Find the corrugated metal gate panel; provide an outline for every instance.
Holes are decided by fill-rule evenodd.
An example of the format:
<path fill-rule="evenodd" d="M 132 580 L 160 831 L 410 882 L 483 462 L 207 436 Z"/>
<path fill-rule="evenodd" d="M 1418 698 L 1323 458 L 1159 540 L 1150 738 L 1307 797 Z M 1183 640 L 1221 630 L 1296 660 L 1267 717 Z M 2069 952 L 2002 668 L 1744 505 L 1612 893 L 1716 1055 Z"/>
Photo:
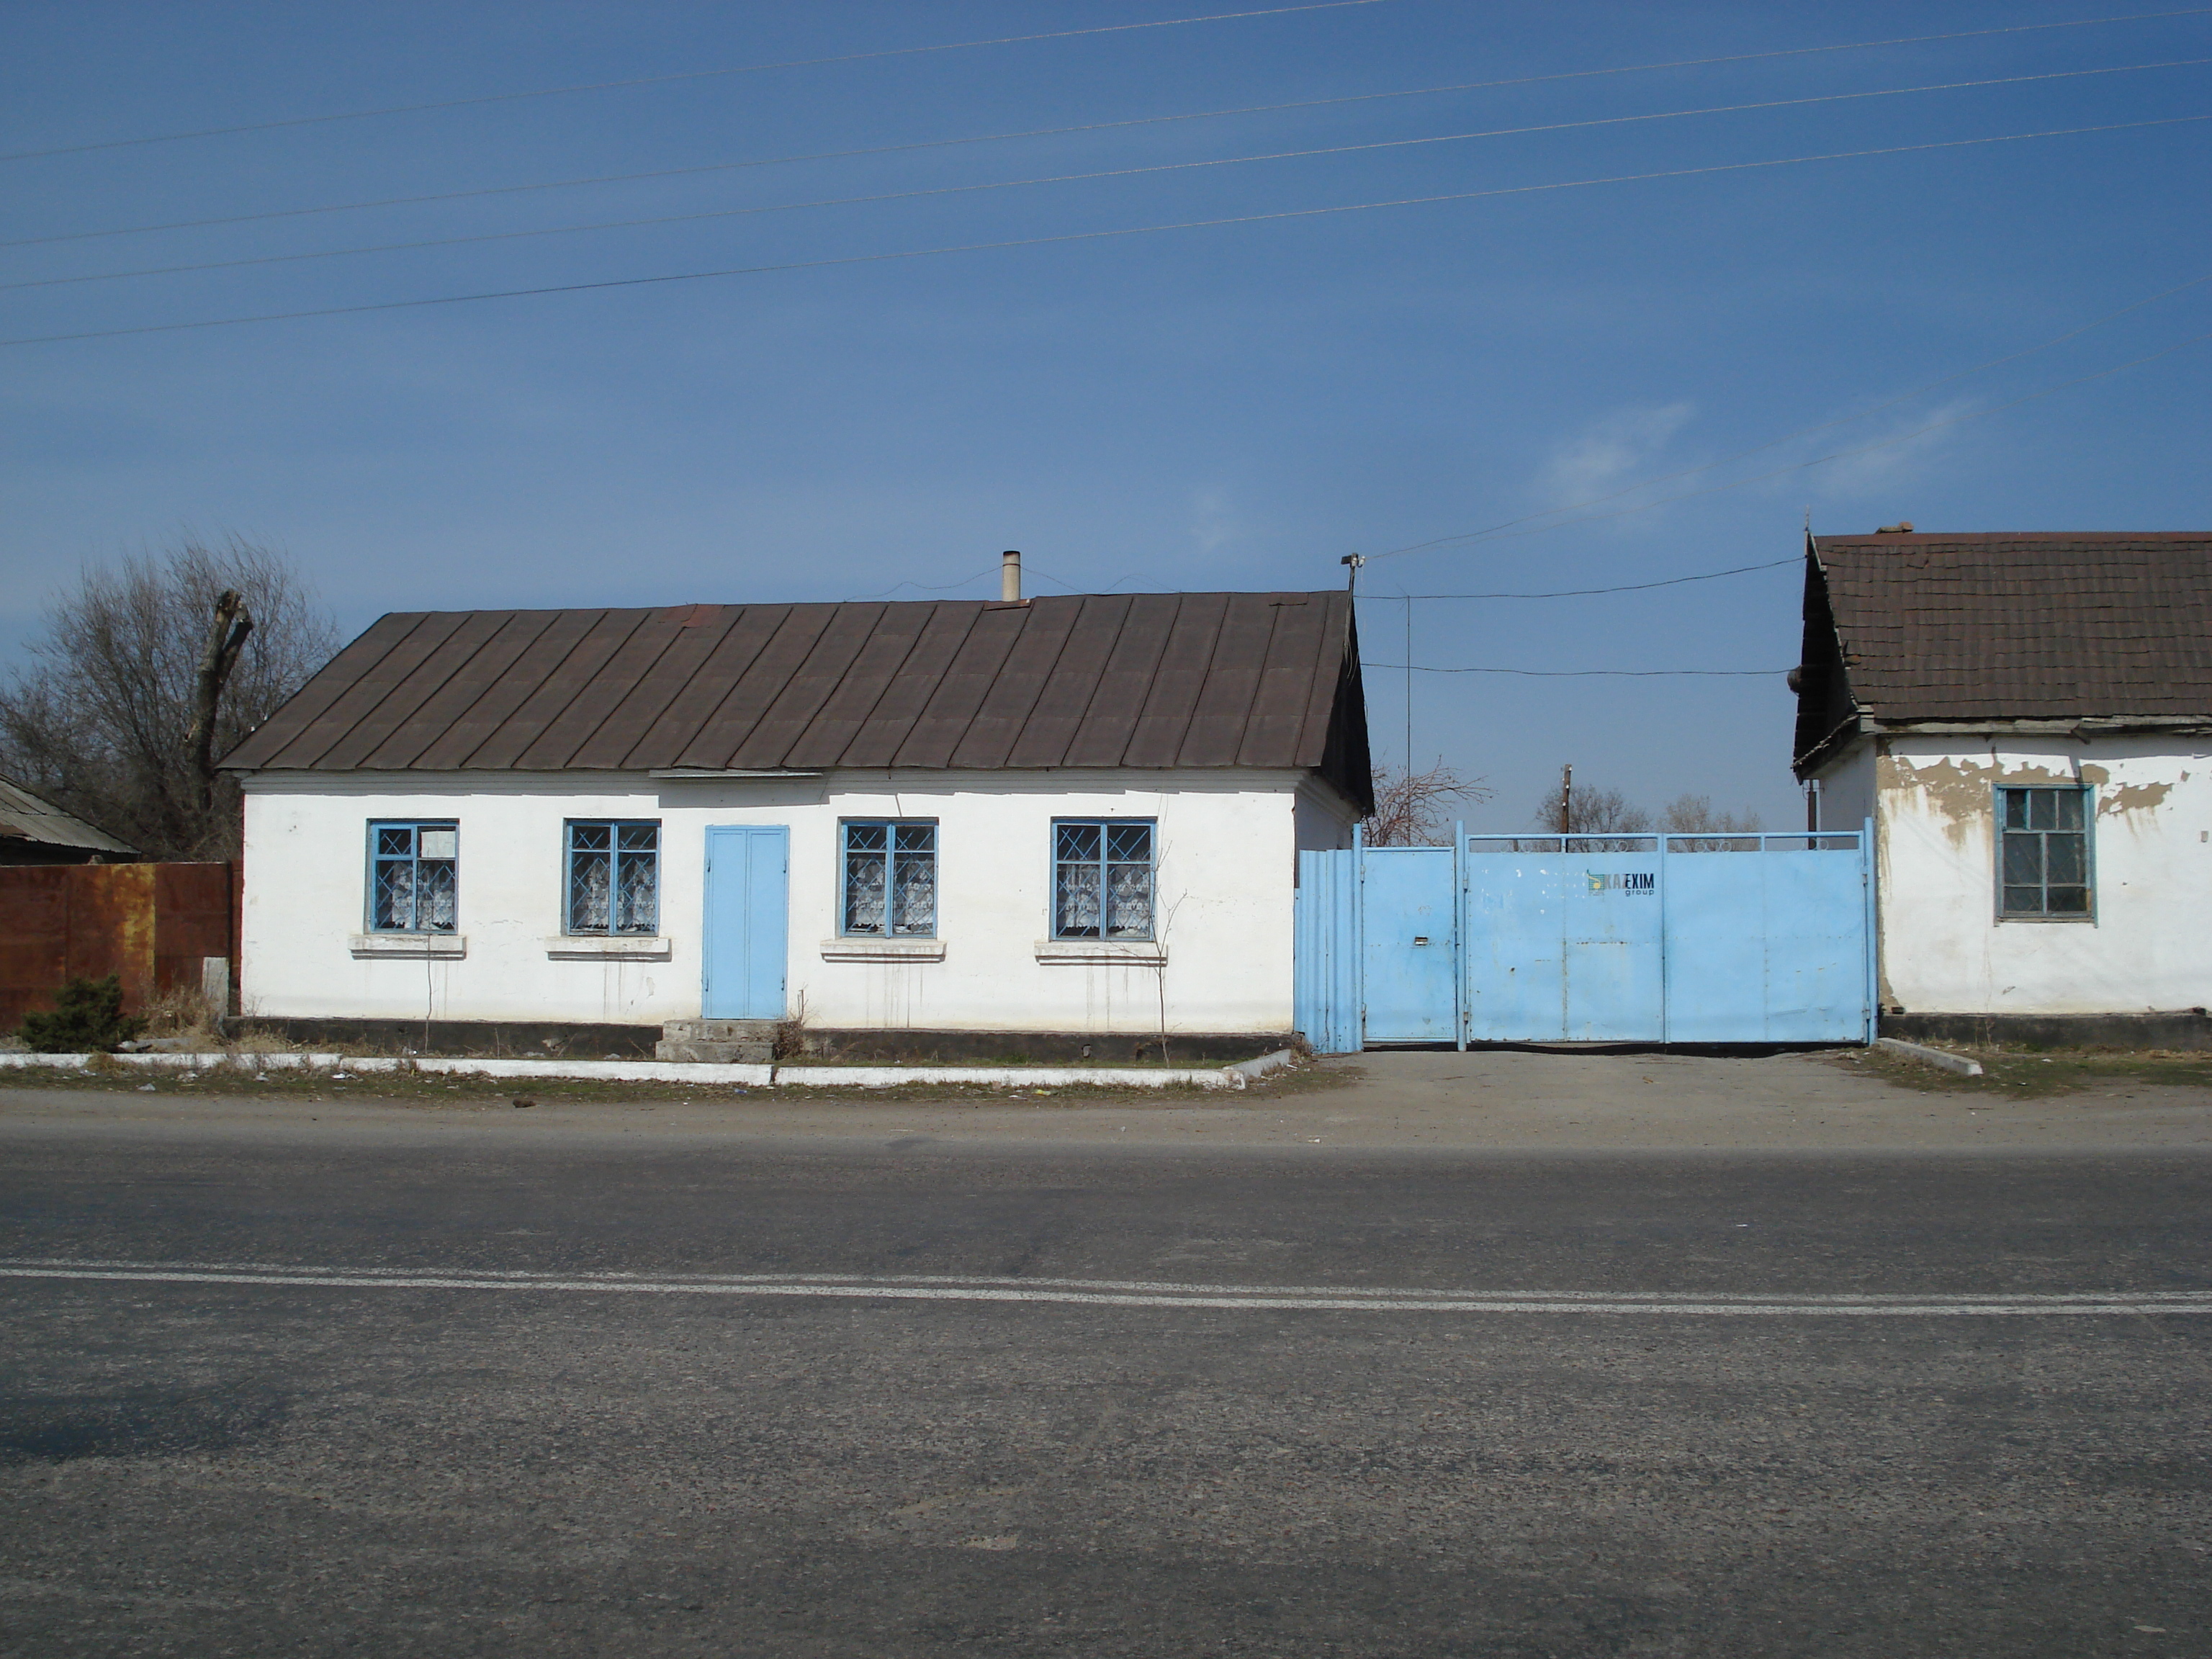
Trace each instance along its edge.
<path fill-rule="evenodd" d="M 1364 1038 L 1366 1042 L 1450 1042 L 1456 1036 L 1458 961 L 1454 852 L 1449 848 L 1367 849 L 1362 850 L 1360 953 Z"/>
<path fill-rule="evenodd" d="M 1456 1006 L 1460 1042 L 1819 1042 L 1868 1041 L 1873 1020 L 1869 834 L 1641 837 L 1646 850 L 1620 851 L 1625 838 L 1468 837 L 1460 858 L 1456 951 L 1437 953 L 1437 899 L 1450 892 L 1452 848 L 1373 849 L 1301 854 L 1297 935 L 1297 1015 L 1301 1030 L 1321 1053 L 1352 1052 L 1367 1043 L 1453 1041 L 1448 1012 Z"/>
<path fill-rule="evenodd" d="M 1308 850 L 1298 853 L 1299 881 L 1294 904 L 1294 1015 L 1297 1028 L 1317 1052 L 1340 1054 L 1360 1049 L 1358 917 L 1356 855 L 1349 851 Z"/>
<path fill-rule="evenodd" d="M 1564 937 L 1564 1039 L 1570 1041 L 1665 1041 L 1667 1015 L 1659 854 L 1604 852 L 1569 856 L 1559 887 Z"/>
<path fill-rule="evenodd" d="M 1668 925 L 1665 948 L 1668 1042 L 1847 1042 L 1864 1040 L 1868 1017 L 1866 899 L 1863 858 L 1855 846 L 1812 851 L 1674 853 L 1667 860 Z"/>
<path fill-rule="evenodd" d="M 1565 1028 L 1565 927 L 1561 886 L 1562 862 L 1557 854 L 1477 851 L 1472 844 L 1464 860 L 1465 1030 L 1475 1041 L 1560 1040 Z"/>

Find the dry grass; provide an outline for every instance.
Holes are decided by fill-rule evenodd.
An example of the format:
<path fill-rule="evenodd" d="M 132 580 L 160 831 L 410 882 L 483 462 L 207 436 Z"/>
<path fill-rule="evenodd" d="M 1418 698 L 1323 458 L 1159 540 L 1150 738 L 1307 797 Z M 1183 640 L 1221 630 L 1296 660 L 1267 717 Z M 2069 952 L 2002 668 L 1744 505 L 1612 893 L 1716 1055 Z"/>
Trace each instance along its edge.
<path fill-rule="evenodd" d="M 2147 1088 L 2212 1088 L 2212 1053 L 2080 1048 L 2041 1050 L 1991 1046 L 1966 1048 L 1944 1045 L 1947 1052 L 1962 1053 L 1984 1067 L 1982 1078 L 1964 1077 L 1881 1049 L 1852 1050 L 1836 1057 L 1834 1063 L 1879 1077 L 1898 1086 L 1927 1091 L 2025 1099 L 2087 1093 L 2109 1095 Z"/>

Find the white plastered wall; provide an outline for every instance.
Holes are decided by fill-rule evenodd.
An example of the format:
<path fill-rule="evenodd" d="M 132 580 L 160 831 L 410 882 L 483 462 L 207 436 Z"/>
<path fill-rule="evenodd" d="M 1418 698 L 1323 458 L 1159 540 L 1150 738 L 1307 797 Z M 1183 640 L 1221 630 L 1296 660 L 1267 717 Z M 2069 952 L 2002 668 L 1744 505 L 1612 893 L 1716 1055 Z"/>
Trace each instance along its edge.
<path fill-rule="evenodd" d="M 1286 1032 L 1291 1026 L 1291 937 L 1295 850 L 1308 816 L 1297 805 L 1303 773 L 836 774 L 823 779 L 656 780 L 629 775 L 256 775 L 246 779 L 242 994 L 250 1012 L 267 1017 L 584 1022 L 649 1025 L 700 1015 L 704 831 L 709 824 L 784 824 L 790 830 L 788 1006 L 817 1028 L 1151 1033 L 1170 1031 Z M 1063 816 L 1157 819 L 1158 947 L 1115 951 L 1161 961 L 1067 961 L 1068 949 L 1048 949 L 1052 820 Z M 825 960 L 825 946 L 849 953 L 837 935 L 838 822 L 867 817 L 935 819 L 939 826 L 939 961 Z M 662 953 L 648 959 L 578 960 L 560 954 L 564 822 L 598 817 L 660 821 Z M 459 823 L 458 960 L 361 956 L 351 943 L 365 931 L 367 827 L 373 819 L 455 819 Z"/>
<path fill-rule="evenodd" d="M 1883 1004 L 1913 1012 L 2053 1014 L 2173 1011 L 2212 1004 L 2212 749 L 2154 735 L 2069 738 L 2005 735 L 1865 738 L 1824 771 L 1824 823 L 1844 829 L 1834 807 L 1864 796 L 1875 804 Z M 1997 919 L 1996 787 L 2079 783 L 2094 792 L 2090 848 L 2095 915 L 2090 921 Z"/>

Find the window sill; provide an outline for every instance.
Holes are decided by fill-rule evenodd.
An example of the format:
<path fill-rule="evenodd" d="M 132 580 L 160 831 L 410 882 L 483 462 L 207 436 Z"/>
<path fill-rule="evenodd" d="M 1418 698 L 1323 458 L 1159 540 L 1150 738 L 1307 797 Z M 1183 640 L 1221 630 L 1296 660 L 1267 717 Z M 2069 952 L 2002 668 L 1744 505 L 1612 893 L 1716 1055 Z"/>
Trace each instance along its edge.
<path fill-rule="evenodd" d="M 546 957 L 552 960 L 669 960 L 672 954 L 672 940 L 665 937 L 628 935 L 565 935 L 544 939 Z"/>
<path fill-rule="evenodd" d="M 935 938 L 886 939 L 866 937 L 850 937 L 822 940 L 821 959 L 830 962 L 940 962 L 945 958 L 945 941 Z"/>
<path fill-rule="evenodd" d="M 1078 939 L 1036 940 L 1034 949 L 1036 961 L 1043 964 L 1111 965 L 1145 967 L 1164 967 L 1167 959 L 1166 947 L 1160 941 Z"/>
<path fill-rule="evenodd" d="M 466 936 L 453 933 L 386 933 L 355 935 L 349 939 L 349 951 L 356 959 L 455 960 L 466 957 Z"/>

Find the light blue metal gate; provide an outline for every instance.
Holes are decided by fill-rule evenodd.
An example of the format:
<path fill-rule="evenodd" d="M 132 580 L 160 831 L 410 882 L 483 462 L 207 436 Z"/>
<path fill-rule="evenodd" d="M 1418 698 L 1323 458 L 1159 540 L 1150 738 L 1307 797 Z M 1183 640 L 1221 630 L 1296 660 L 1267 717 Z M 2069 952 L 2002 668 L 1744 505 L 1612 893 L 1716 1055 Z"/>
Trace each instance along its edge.
<path fill-rule="evenodd" d="M 1298 1027 L 1321 1052 L 1349 1052 L 1370 1044 L 1447 1042 L 1845 1042 L 1870 1041 L 1875 1015 L 1870 830 L 1862 833 L 1458 838 L 1452 848 L 1301 853 L 1295 984 Z"/>
<path fill-rule="evenodd" d="M 1458 907 L 1454 853 L 1451 848 L 1364 848 L 1361 856 L 1362 924 L 1360 933 L 1364 1036 L 1366 1042 L 1448 1042 L 1455 1040 L 1458 1019 Z"/>

